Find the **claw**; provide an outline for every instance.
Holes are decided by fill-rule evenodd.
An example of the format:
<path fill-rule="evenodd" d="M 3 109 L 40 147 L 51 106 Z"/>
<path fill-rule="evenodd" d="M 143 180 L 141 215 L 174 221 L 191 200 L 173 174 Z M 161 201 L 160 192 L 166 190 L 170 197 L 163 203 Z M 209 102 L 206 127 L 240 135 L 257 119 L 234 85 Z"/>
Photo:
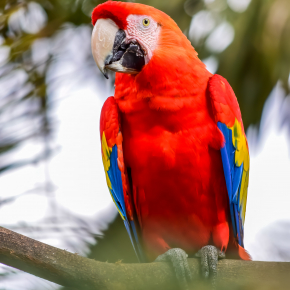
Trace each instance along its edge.
<path fill-rule="evenodd" d="M 169 250 L 163 254 L 158 256 L 155 261 L 156 262 L 162 262 L 166 261 L 171 263 L 173 267 L 176 274 L 176 275 L 180 289 L 187 290 L 189 286 L 189 284 L 192 280 L 193 279 L 192 274 L 189 267 L 187 258 L 188 256 L 185 251 L 179 248 L 174 248 Z"/>
<path fill-rule="evenodd" d="M 216 285 L 217 269 L 218 260 L 221 259 L 225 258 L 225 253 L 219 250 L 215 247 L 210 245 L 206 246 L 205 246 L 197 252 L 195 256 L 201 258 L 201 271 L 202 275 L 205 279 L 209 277 L 211 281 L 211 288 L 212 290 L 216 289 Z"/>

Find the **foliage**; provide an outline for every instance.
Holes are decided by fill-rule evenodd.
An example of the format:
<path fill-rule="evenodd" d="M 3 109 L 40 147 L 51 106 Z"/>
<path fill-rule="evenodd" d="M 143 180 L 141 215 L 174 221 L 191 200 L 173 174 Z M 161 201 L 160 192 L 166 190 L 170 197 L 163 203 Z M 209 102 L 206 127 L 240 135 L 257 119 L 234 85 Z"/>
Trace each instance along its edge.
<path fill-rule="evenodd" d="M 230 7 L 224 5 L 226 1 L 219 0 L 209 2 L 205 9 L 213 15 L 217 25 L 224 21 L 231 23 L 234 28 L 235 33 L 233 43 L 226 49 L 219 54 L 211 51 L 206 44 L 207 36 L 203 39 L 195 46 L 201 58 L 205 58 L 211 55 L 216 55 L 218 59 L 219 65 L 217 73 L 223 75 L 229 82 L 232 86 L 238 98 L 243 117 L 243 121 L 246 129 L 251 124 L 255 124 L 259 122 L 263 107 L 265 101 L 278 80 L 282 81 L 285 89 L 289 92 L 289 86 L 288 81 L 290 69 L 290 4 L 289 0 L 256 0 L 251 2 L 247 10 L 241 13 L 233 11 Z"/>
<path fill-rule="evenodd" d="M 90 13 L 92 9 L 99 2 L 83 1 L 60 1 L 54 0 L 28 1 L 0 1 L 0 8 L 0 84 L 2 88 L 0 95 L 0 155 L 14 149 L 21 144 L 31 138 L 43 138 L 44 144 L 52 133 L 53 122 L 50 118 L 48 112 L 52 105 L 49 99 L 48 88 L 54 80 L 47 80 L 47 75 L 51 65 L 58 58 L 58 46 L 46 51 L 40 41 L 48 40 L 47 44 L 56 37 L 58 33 L 66 28 L 65 24 L 70 23 L 76 26 L 83 25 L 90 25 Z M 48 152 L 30 160 L 18 161 L 11 164 L 0 164 L 0 172 L 32 162 L 36 162 L 42 158 L 48 157 Z"/>

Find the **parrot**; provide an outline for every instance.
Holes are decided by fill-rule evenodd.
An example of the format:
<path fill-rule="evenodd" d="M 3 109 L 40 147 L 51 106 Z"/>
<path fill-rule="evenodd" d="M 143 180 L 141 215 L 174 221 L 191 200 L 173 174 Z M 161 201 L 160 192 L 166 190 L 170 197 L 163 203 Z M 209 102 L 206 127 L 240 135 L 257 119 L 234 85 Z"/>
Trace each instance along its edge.
<path fill-rule="evenodd" d="M 115 1 L 107 1 L 95 7 L 92 13 L 92 22 L 93 28 L 91 42 L 92 54 L 100 71 L 108 78 L 108 70 L 115 72 L 115 89 L 114 96 L 108 97 L 102 107 L 100 121 L 100 134 L 102 159 L 109 191 L 123 221 L 133 247 L 140 262 L 165 261 L 170 262 L 174 268 L 179 285 L 185 289 L 193 278 L 188 265 L 187 257 L 200 257 L 202 277 L 212 279 L 212 286 L 216 283 L 218 260 L 226 257 L 247 260 L 252 259 L 244 247 L 244 226 L 249 178 L 249 150 L 238 101 L 233 90 L 225 78 L 219 75 L 210 73 L 185 35 L 174 21 L 165 13 L 150 6 L 134 3 Z"/>

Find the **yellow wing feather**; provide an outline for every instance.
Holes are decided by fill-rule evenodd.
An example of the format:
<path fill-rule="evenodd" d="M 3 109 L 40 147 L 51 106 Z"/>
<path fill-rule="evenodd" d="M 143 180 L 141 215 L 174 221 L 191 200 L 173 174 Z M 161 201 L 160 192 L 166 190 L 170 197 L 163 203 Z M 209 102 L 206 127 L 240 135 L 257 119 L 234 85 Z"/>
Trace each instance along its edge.
<path fill-rule="evenodd" d="M 112 152 L 112 148 L 109 147 L 107 143 L 106 137 L 104 132 L 103 132 L 101 145 L 102 151 L 102 159 L 105 171 L 107 184 L 109 189 L 109 191 L 114 202 L 122 219 L 125 220 L 125 218 L 119 209 L 113 196 L 112 191 L 112 185 L 109 177 L 108 172 L 110 168 L 110 157 Z"/>
<path fill-rule="evenodd" d="M 244 224 L 246 209 L 247 194 L 249 177 L 249 153 L 246 138 L 243 132 L 241 125 L 238 121 L 239 120 L 235 119 L 235 124 L 231 127 L 228 128 L 232 130 L 232 139 L 233 145 L 236 149 L 235 154 L 235 162 L 236 166 L 240 167 L 243 163 L 243 169 L 241 185 L 239 203 L 239 205 L 241 209 L 241 215 L 243 224 Z"/>

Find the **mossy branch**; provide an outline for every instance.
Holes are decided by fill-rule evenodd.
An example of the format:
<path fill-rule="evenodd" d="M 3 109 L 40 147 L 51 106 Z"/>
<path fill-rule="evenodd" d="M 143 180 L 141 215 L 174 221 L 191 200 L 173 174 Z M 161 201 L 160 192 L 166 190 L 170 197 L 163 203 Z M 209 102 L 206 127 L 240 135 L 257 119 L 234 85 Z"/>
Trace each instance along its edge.
<path fill-rule="evenodd" d="M 48 245 L 24 236 L 4 228 L 0 226 L 0 262 L 7 265 L 61 285 L 83 290 L 94 289 L 103 290 L 117 290 L 121 289 L 132 290 L 178 289 L 173 270 L 168 264 L 164 263 L 131 264 L 117 263 L 108 263 L 100 262 L 77 255 Z M 218 268 L 218 288 L 223 289 L 289 289 L 290 285 L 290 263 L 274 262 L 261 262 L 233 260 L 225 260 L 219 261 Z M 199 264 L 197 259 L 189 259 L 189 263 L 192 271 L 196 279 L 194 289 L 208 289 L 207 284 L 198 279 L 199 275 Z"/>

